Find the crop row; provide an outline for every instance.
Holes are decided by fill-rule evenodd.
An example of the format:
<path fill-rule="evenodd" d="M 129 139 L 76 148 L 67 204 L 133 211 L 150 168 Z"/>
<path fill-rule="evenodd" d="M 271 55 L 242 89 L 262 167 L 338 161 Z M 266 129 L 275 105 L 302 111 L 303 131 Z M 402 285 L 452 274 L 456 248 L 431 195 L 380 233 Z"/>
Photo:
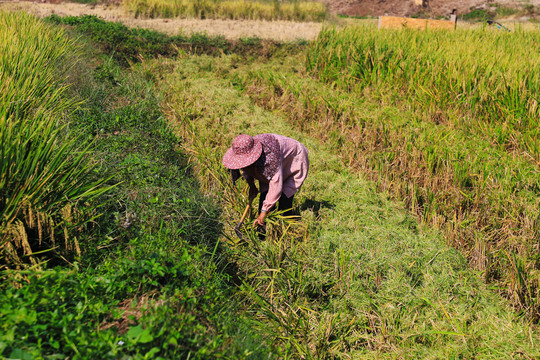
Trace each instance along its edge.
<path fill-rule="evenodd" d="M 327 10 L 324 4 L 313 1 L 293 1 L 289 2 L 273 1 L 220 0 L 176 0 L 172 1 L 162 0 L 124 0 L 124 6 L 136 17 L 161 18 L 168 18 L 181 17 L 207 19 L 233 19 L 270 20 L 309 21 L 323 21 L 328 15 Z"/>

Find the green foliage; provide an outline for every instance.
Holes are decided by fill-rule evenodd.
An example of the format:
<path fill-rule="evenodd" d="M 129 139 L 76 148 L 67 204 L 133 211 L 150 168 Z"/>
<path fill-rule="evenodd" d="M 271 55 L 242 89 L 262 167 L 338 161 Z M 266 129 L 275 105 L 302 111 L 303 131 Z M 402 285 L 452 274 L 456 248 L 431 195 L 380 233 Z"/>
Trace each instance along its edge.
<path fill-rule="evenodd" d="M 67 86 L 62 80 L 68 68 L 76 61 L 77 46 L 59 29 L 52 28 L 30 15 L 0 12 L 0 81 L 3 85 L 0 95 L 0 181 L 0 262 L 10 266 L 24 262 L 37 262 L 36 254 L 43 254 L 52 250 L 65 256 L 80 255 L 82 246 L 76 237 L 84 223 L 97 214 L 92 211 L 99 203 L 92 200 L 106 190 L 89 159 L 87 150 L 62 121 L 64 116 L 75 109 L 78 103 L 67 95 Z"/>
<path fill-rule="evenodd" d="M 488 20 L 492 20 L 494 18 L 495 14 L 491 11 L 483 9 L 473 9 L 471 11 L 460 16 L 462 20 L 469 21 L 474 21 L 483 22 Z"/>
<path fill-rule="evenodd" d="M 194 269 L 194 264 L 205 262 L 199 253 L 189 253 L 185 245 L 174 250 L 172 246 L 167 246 L 165 235 L 154 236 L 150 235 L 130 242 L 130 248 L 144 248 L 155 242 L 163 247 L 154 247 L 157 253 L 125 252 L 120 250 L 116 256 L 95 267 L 51 270 L 36 272 L 3 273 L 10 278 L 3 286 L 3 294 L 0 298 L 0 355 L 10 358 L 25 356 L 32 358 L 58 358 L 73 357 L 111 359 L 127 356 L 139 359 L 172 358 L 208 358 L 222 356 L 243 358 L 242 349 L 236 344 L 228 345 L 226 339 L 213 332 L 218 331 L 237 338 L 239 329 L 232 326 L 235 321 L 232 317 L 233 303 L 223 301 L 226 294 L 218 276 L 207 278 L 208 269 Z M 245 326 L 240 318 L 237 322 L 237 327 Z M 13 275 L 21 280 L 13 280 Z"/>
<path fill-rule="evenodd" d="M 124 66 L 138 62 L 145 58 L 153 58 L 161 56 L 174 56 L 179 53 L 209 54 L 215 56 L 234 53 L 246 56 L 271 56 L 275 53 L 286 52 L 296 52 L 305 47 L 305 43 L 299 42 L 288 44 L 283 44 L 255 38 L 248 38 L 231 41 L 227 40 L 222 36 L 211 36 L 201 33 L 196 33 L 189 36 L 178 35 L 174 36 L 168 36 L 160 32 L 144 29 L 133 29 L 117 22 L 109 22 L 95 16 L 87 15 L 76 17 L 71 16 L 63 17 L 52 15 L 45 19 L 53 23 L 71 26 L 79 32 L 89 37 L 102 48 L 104 52 L 112 56 Z"/>

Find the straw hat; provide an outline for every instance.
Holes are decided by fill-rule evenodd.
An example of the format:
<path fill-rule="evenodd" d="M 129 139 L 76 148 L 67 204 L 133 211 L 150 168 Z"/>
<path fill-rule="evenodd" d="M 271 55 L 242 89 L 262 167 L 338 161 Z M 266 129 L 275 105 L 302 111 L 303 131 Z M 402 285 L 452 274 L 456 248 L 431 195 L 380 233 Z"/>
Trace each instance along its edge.
<path fill-rule="evenodd" d="M 243 134 L 236 137 L 233 141 L 231 148 L 228 149 L 223 158 L 223 165 L 229 169 L 239 169 L 244 168 L 254 163 L 261 156 L 262 150 L 262 145 L 260 141 L 248 135 Z"/>

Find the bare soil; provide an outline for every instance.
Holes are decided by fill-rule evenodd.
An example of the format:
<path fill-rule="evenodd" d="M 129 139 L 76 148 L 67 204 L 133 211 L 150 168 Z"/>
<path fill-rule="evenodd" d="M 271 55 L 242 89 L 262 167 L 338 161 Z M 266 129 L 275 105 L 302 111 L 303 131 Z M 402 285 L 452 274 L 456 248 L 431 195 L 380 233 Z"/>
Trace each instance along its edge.
<path fill-rule="evenodd" d="M 540 6 L 540 0 L 455 0 L 453 1 L 443 0 L 344 0 L 320 0 L 327 4 L 331 12 L 345 15 L 366 16 L 378 16 L 382 15 L 401 16 L 409 16 L 420 13 L 424 13 L 433 17 L 450 15 L 455 8 L 458 15 L 466 13 L 477 8 L 481 9 L 493 4 L 498 4 L 502 6 L 521 8 L 526 5 Z"/>

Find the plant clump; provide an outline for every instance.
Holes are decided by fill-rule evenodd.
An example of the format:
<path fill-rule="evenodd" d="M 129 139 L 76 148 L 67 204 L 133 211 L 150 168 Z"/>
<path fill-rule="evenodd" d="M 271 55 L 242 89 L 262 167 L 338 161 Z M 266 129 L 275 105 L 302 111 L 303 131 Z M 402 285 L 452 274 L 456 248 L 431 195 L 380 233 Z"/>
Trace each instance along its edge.
<path fill-rule="evenodd" d="M 0 12 L 0 81 L 2 85 L 0 93 L 0 151 L 2 155 L 0 162 L 0 262 L 7 266 L 38 262 L 41 255 L 51 252 L 69 257 L 82 254 L 77 236 L 87 220 L 97 215 L 93 210 L 100 202 L 93 202 L 96 197 L 106 191 L 102 181 L 94 173 L 94 166 L 88 156 L 86 147 L 81 148 L 79 139 L 69 133 L 65 116 L 76 108 L 77 102 L 68 96 L 66 84 L 61 79 L 76 60 L 74 53 L 76 46 L 61 29 L 54 28 L 26 14 Z"/>

